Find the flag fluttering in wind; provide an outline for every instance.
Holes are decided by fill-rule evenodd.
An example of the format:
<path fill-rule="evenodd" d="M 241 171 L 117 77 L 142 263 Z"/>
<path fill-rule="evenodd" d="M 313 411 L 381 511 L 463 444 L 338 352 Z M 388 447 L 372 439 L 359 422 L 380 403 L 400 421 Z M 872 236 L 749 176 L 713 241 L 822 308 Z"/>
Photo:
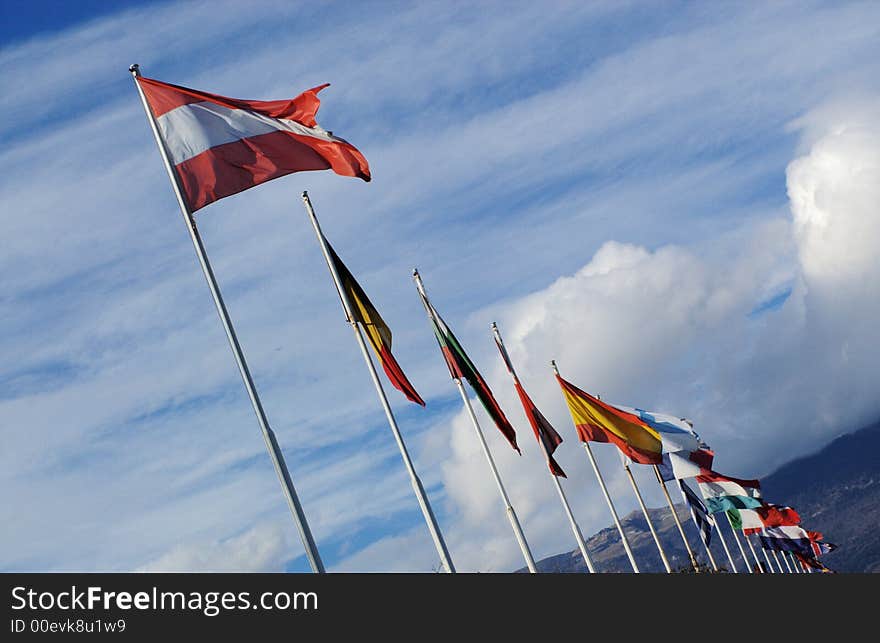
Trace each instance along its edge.
<path fill-rule="evenodd" d="M 783 551 L 791 551 L 795 553 L 801 553 L 810 556 L 815 556 L 815 551 L 813 547 L 813 542 L 810 538 L 808 533 L 802 528 L 796 525 L 765 528 L 761 531 L 759 537 L 763 547 L 770 550 Z"/>
<path fill-rule="evenodd" d="M 709 470 L 704 470 L 696 478 L 701 494 L 706 501 L 708 509 L 713 513 L 724 511 L 735 511 L 739 509 L 749 509 L 762 506 L 760 484 L 759 480 L 748 480 L 731 477 Z"/>
<path fill-rule="evenodd" d="M 636 416 L 659 434 L 663 453 L 668 453 L 685 451 L 689 452 L 696 451 L 706 446 L 687 420 L 670 415 L 621 405 L 612 405 L 625 412 Z"/>
<path fill-rule="evenodd" d="M 136 77 L 156 121 L 161 138 L 179 178 L 181 189 L 191 213 L 217 200 L 237 193 L 262 183 L 294 172 L 331 169 L 337 174 L 371 180 L 368 162 L 354 146 L 320 127 L 315 119 L 320 103 L 317 93 L 329 85 L 322 85 L 308 90 L 293 99 L 268 101 L 234 99 L 142 77 Z"/>
<path fill-rule="evenodd" d="M 661 463 L 657 465 L 658 470 L 663 481 L 667 482 L 677 479 L 684 479 L 697 477 L 713 467 L 714 452 L 705 448 L 701 448 L 694 451 L 681 451 L 669 453 L 663 453 Z"/>
<path fill-rule="evenodd" d="M 391 331 L 351 273 L 328 242 L 326 243 L 339 278 L 352 306 L 353 321 L 359 322 L 364 330 L 370 343 L 390 382 L 412 402 L 425 406 L 424 402 L 405 375 L 391 351 L 392 339 Z"/>
<path fill-rule="evenodd" d="M 774 527 L 799 525 L 801 521 L 800 515 L 791 507 L 772 504 L 765 504 L 753 510 L 759 516 L 765 527 Z"/>
<path fill-rule="evenodd" d="M 450 329 L 424 294 L 419 290 L 419 295 L 428 314 L 435 335 L 452 377 L 459 380 L 463 379 L 467 380 L 496 426 L 516 451 L 520 452 L 516 439 L 515 431 L 503 412 L 487 384 Z"/>
<path fill-rule="evenodd" d="M 795 551 L 794 554 L 798 561 L 803 564 L 822 573 L 837 573 L 825 566 L 825 565 L 815 557 L 803 554 L 803 553 Z"/>
<path fill-rule="evenodd" d="M 602 401 L 585 392 L 557 375 L 557 379 L 565 398 L 579 437 L 584 442 L 598 442 L 613 443 L 627 456 L 633 461 L 640 464 L 659 464 L 661 460 L 662 446 L 659 433 L 636 415 L 629 413 Z"/>
<path fill-rule="evenodd" d="M 563 439 L 536 406 L 524 389 L 517 376 L 505 348 L 496 335 L 495 341 L 506 367 L 513 378 L 515 387 L 527 418 L 538 441 L 543 445 L 549 469 L 555 476 L 567 477 L 561 467 L 552 456 L 558 446 L 562 443 Z"/>
<path fill-rule="evenodd" d="M 702 540 L 707 547 L 709 546 L 714 519 L 707 509 L 703 502 L 699 497 L 683 480 L 679 480 L 679 486 L 683 496 L 689 507 L 693 519 L 699 529 Z"/>
<path fill-rule="evenodd" d="M 729 509 L 727 512 L 734 527 L 750 533 L 757 533 L 761 530 L 769 528 L 797 526 L 800 522 L 800 517 L 795 510 L 789 507 L 783 507 L 775 505 L 764 505 L 757 509 Z"/>

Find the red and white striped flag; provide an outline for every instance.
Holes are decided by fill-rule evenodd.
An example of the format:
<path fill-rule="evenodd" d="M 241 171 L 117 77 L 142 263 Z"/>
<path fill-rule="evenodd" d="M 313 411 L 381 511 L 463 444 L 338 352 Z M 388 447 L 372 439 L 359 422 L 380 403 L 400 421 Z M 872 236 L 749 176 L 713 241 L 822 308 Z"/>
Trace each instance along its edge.
<path fill-rule="evenodd" d="M 315 87 L 290 100 L 264 101 L 232 99 L 138 76 L 137 81 L 142 89 L 155 119 L 172 164 L 176 169 L 189 210 L 193 212 L 217 200 L 237 193 L 272 179 L 300 171 L 331 169 L 338 174 L 370 180 L 370 170 L 365 158 L 355 147 L 321 128 L 314 119 L 321 102 L 316 94 L 329 85 Z"/>

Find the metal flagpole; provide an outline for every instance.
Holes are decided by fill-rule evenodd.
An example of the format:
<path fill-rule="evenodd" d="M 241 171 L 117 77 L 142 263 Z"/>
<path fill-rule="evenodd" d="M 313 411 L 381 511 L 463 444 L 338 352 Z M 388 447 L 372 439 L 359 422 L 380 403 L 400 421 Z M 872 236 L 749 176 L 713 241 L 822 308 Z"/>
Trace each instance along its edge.
<path fill-rule="evenodd" d="M 514 509 L 509 499 L 490 451 L 470 401 L 460 379 L 453 377 L 480 443 L 505 506 L 508 518 L 529 570 L 532 573 L 537 573 L 537 568 L 529 547 Z M 423 299 L 423 303 L 428 301 L 418 270 L 413 269 L 413 278 L 418 291 Z M 431 312 L 426 305 L 426 311 L 429 317 L 433 321 Z"/>
<path fill-rule="evenodd" d="M 639 574 L 639 569 L 632 553 L 628 540 L 602 476 L 590 447 L 589 442 L 583 442 L 584 448 L 587 454 L 611 514 L 620 536 L 623 547 L 634 572 Z M 551 366 L 555 374 L 559 377 L 559 372 L 555 360 L 551 360 Z"/>
<path fill-rule="evenodd" d="M 230 318 L 222 297 L 193 216 L 183 196 L 183 192 L 176 172 L 170 161 L 168 152 L 159 132 L 158 127 L 140 84 L 137 80 L 141 75 L 137 63 L 129 67 L 157 144 L 200 264 L 212 295 L 246 389 L 260 426 L 262 434 L 302 540 L 312 570 L 317 573 L 324 573 L 325 569 L 310 529 L 276 438 L 268 422 Z"/>
<path fill-rule="evenodd" d="M 715 572 L 718 572 L 718 567 L 707 542 L 704 538 L 703 532 L 698 522 L 697 522 L 693 508 L 690 508 L 691 519 L 697 530 L 699 539 L 703 544 L 707 554 L 708 559 Z M 690 504 L 688 499 L 684 491 L 684 481 L 678 478 L 677 482 L 684 502 Z M 716 531 L 718 531 L 714 518 L 709 514 L 708 519 L 715 528 Z"/>
<path fill-rule="evenodd" d="M 702 532 L 700 532 L 700 538 L 703 543 L 706 550 L 707 555 L 712 566 L 714 571 L 717 572 L 719 571 L 717 564 L 707 542 L 703 539 Z M 717 525 L 715 523 L 714 518 L 711 518 L 713 526 L 714 526 L 716 531 L 718 531 Z M 699 527 L 694 520 L 695 527 L 696 525 L 699 530 Z"/>
<path fill-rule="evenodd" d="M 790 565 L 788 560 L 785 555 L 784 551 L 781 557 L 787 569 L 787 573 L 793 573 L 793 571 Z"/>
<path fill-rule="evenodd" d="M 758 569 L 761 573 L 765 573 L 762 567 L 759 559 L 750 538 L 744 532 L 743 536 L 750 549 Z"/>
<path fill-rule="evenodd" d="M 791 566 L 795 574 L 800 574 L 801 572 L 800 568 L 800 564 L 794 556 L 794 552 L 787 551 L 783 556 L 788 553 L 788 558 L 791 562 Z"/>
<path fill-rule="evenodd" d="M 801 573 L 800 564 L 795 557 L 793 552 L 789 551 L 790 552 L 786 552 L 788 556 L 792 563 L 792 566 L 794 570 L 794 573 Z"/>
<path fill-rule="evenodd" d="M 621 454 L 623 467 L 626 473 L 647 523 L 650 531 L 654 540 L 667 573 L 672 573 L 672 570 L 658 535 L 656 531 L 633 475 L 629 466 L 628 459 Z"/>
<path fill-rule="evenodd" d="M 775 560 L 780 573 L 785 573 L 780 562 L 778 555 L 776 551 L 777 550 L 771 550 L 772 553 Z"/>
<path fill-rule="evenodd" d="M 768 569 L 770 573 L 776 573 L 772 566 L 769 556 L 768 556 L 766 548 L 765 549 L 762 545 L 762 553 L 765 559 L 767 568 Z"/>
<path fill-rule="evenodd" d="M 753 573 L 753 569 L 752 569 L 747 557 L 744 549 L 738 537 L 735 529 L 729 515 L 725 512 L 729 524 L 735 540 L 737 544 L 746 567 L 749 573 Z"/>
<path fill-rule="evenodd" d="M 658 465 L 652 465 L 657 480 L 663 491 L 674 520 L 689 556 L 691 563 L 695 571 L 699 573 L 699 568 L 694 554 L 690 546 L 680 521 L 678 517 L 667 488 L 659 471 Z"/>
<path fill-rule="evenodd" d="M 595 569 L 590 557 L 581 531 L 572 511 L 564 491 L 558 478 L 551 470 L 550 475 L 554 483 L 579 548 L 586 565 L 590 573 L 596 573 Z M 519 382 L 511 361 L 508 355 L 498 328 L 494 321 L 491 326 L 494 337 L 505 361 L 509 367 L 509 372 L 516 386 Z M 540 444 L 545 456 L 549 461 L 550 455 L 543 440 L 539 437 L 538 441 Z"/>
<path fill-rule="evenodd" d="M 715 525 L 717 534 L 722 544 L 722 545 L 732 569 L 733 573 L 738 573 L 737 569 L 734 562 L 729 549 L 723 536 L 723 532 L 715 519 L 713 514 L 713 521 Z"/>
<path fill-rule="evenodd" d="M 440 559 L 448 573 L 454 573 L 455 569 L 438 524 L 422 484 L 409 455 L 395 418 L 365 342 L 360 328 L 353 314 L 353 308 L 328 249 L 327 242 L 322 232 L 307 192 L 303 190 L 302 199 L 312 224 L 341 301 L 347 321 L 351 326 L 374 385 L 381 404 L 410 478 L 411 484 Z"/>

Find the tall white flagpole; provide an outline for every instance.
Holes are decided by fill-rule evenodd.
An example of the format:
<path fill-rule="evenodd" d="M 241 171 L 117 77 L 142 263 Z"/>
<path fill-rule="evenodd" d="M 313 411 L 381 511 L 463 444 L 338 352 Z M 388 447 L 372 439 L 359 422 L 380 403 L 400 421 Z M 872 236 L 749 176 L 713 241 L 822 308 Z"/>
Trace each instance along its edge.
<path fill-rule="evenodd" d="M 787 573 L 793 573 L 793 571 L 788 561 L 783 551 L 783 553 L 781 557 L 787 569 Z"/>
<path fill-rule="evenodd" d="M 743 536 L 750 549 L 758 569 L 760 573 L 764 573 L 764 571 L 751 540 L 748 535 L 747 536 L 744 532 Z"/>
<path fill-rule="evenodd" d="M 716 532 L 721 542 L 726 555 L 731 567 L 732 573 L 738 573 L 737 569 L 732 556 L 723 535 L 723 533 L 717 521 L 713 516 L 713 521 L 715 525 Z"/>
<path fill-rule="evenodd" d="M 777 572 L 774 570 L 769 557 L 766 549 L 762 546 L 761 550 L 763 555 L 766 562 L 766 566 L 770 574 Z"/>
<path fill-rule="evenodd" d="M 700 538 L 703 543 L 706 550 L 707 555 L 712 566 L 714 571 L 718 573 L 719 569 L 718 566 L 710 549 L 709 545 L 703 538 L 702 532 L 700 532 Z M 716 523 L 713 517 L 711 520 L 716 532 L 719 531 Z M 694 523 L 699 531 L 699 525 L 696 525 L 695 521 Z"/>
<path fill-rule="evenodd" d="M 795 573 L 801 573 L 802 571 L 800 563 L 796 556 L 794 552 L 790 551 L 789 550 L 788 555 Z"/>
<path fill-rule="evenodd" d="M 168 151 L 160 135 L 157 124 L 138 80 L 141 75 L 137 63 L 129 67 L 171 183 L 200 264 L 228 339 L 244 384 L 258 420 L 263 437 L 297 527 L 312 569 L 316 573 L 324 573 L 325 569 L 279 446 L 267 419 L 229 315 L 222 297 L 193 216 L 184 198 L 178 175 L 171 164 Z"/>
<path fill-rule="evenodd" d="M 621 453 L 622 463 L 640 507 L 645 518 L 667 573 L 672 573 L 671 567 L 658 535 L 652 521 L 630 468 L 628 458 Z"/>
<path fill-rule="evenodd" d="M 688 499 L 683 489 L 684 483 L 682 479 L 677 479 L 679 489 L 681 493 L 683 500 L 689 507 L 692 521 L 698 533 L 698 537 L 704 546 L 709 561 L 712 566 L 714 571 L 718 573 L 718 567 L 707 542 L 704 538 L 702 529 L 696 519 L 695 512 Z M 717 533 L 718 529 L 713 516 L 709 515 L 708 518 Z"/>
<path fill-rule="evenodd" d="M 694 571 L 699 572 L 699 567 L 692 549 L 687 539 L 684 531 L 667 488 L 659 471 L 658 465 L 652 465 L 657 480 L 664 493 L 665 498 L 672 514 L 673 519 L 676 525 L 684 544 Z"/>
<path fill-rule="evenodd" d="M 779 570 L 780 575 L 785 573 L 785 571 L 782 567 L 782 563 L 779 562 L 779 557 L 776 553 L 776 549 L 771 549 L 769 553 L 773 554 L 773 558 L 776 562 L 776 566 Z"/>
<path fill-rule="evenodd" d="M 725 511 L 726 516 L 735 540 L 737 544 L 746 567 L 749 573 L 753 573 L 753 570 L 745 553 L 745 551 L 739 539 L 735 529 L 728 513 Z"/>
<path fill-rule="evenodd" d="M 628 540 L 602 476 L 590 447 L 589 442 L 583 442 L 584 448 L 587 454 L 615 524 L 621 538 L 621 542 L 628 558 L 634 573 L 640 573 Z M 559 372 L 555 360 L 551 360 L 551 366 L 555 374 L 559 377 Z"/>
<path fill-rule="evenodd" d="M 792 563 L 793 568 L 795 573 L 801 573 L 799 561 L 795 557 L 793 552 L 789 551 L 788 550 L 787 554 Z"/>
<path fill-rule="evenodd" d="M 597 573 L 590 557 L 581 531 L 572 511 L 564 491 L 558 478 L 551 470 L 549 472 L 559 496 L 573 533 L 585 563 L 590 573 Z M 518 378 L 505 347 L 499 330 L 496 323 L 494 321 L 491 326 L 493 335 L 505 361 L 509 368 L 509 372 L 513 381 L 515 386 L 519 384 Z M 538 440 L 544 453 L 545 457 L 549 462 L 551 455 L 543 441 L 539 438 Z"/>
<path fill-rule="evenodd" d="M 492 473 L 502 499 L 505 505 L 507 516 L 530 573 L 537 573 L 536 565 L 515 511 L 509 499 L 490 451 L 468 396 L 460 379 L 453 377 L 461 397 Z M 427 296 L 418 271 L 413 269 L 413 280 L 425 306 L 429 319 L 433 322 L 432 312 L 427 305 Z"/>
<path fill-rule="evenodd" d="M 417 474 L 404 442 L 397 423 L 363 337 L 361 329 L 353 314 L 353 307 L 330 254 L 326 240 L 323 234 L 307 192 L 303 191 L 302 198 L 341 301 L 346 320 L 350 324 L 369 372 L 381 404 L 410 478 L 411 484 L 424 518 L 441 561 L 448 573 L 455 573 L 455 568 L 424 488 Z"/>

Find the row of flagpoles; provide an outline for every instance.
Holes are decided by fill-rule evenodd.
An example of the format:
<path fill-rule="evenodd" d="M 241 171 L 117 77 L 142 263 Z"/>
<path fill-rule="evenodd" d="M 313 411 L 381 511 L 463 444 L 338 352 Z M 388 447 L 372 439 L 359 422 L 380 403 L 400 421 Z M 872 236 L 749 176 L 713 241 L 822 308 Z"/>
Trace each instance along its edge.
<path fill-rule="evenodd" d="M 317 126 L 315 118 L 320 102 L 316 95 L 327 85 L 316 87 L 289 101 L 254 101 L 229 98 L 141 77 L 138 65 L 129 67 L 201 267 L 209 287 L 283 491 L 299 531 L 312 571 L 326 571 L 280 448 L 267 419 L 197 228 L 194 213 L 212 202 L 291 172 L 326 169 L 370 181 L 368 162 L 355 147 Z M 717 532 L 732 572 L 739 571 L 715 516 L 724 512 L 747 572 L 776 572 L 829 571 L 817 557 L 835 548 L 817 532 L 803 530 L 795 510 L 763 501 L 759 481 L 734 478 L 712 471 L 714 454 L 685 419 L 607 403 L 562 378 L 554 361 L 550 363 L 633 572 L 640 571 L 629 541 L 590 445 L 594 441 L 614 444 L 620 451 L 624 470 L 648 526 L 666 572 L 674 572 L 629 465 L 650 466 L 663 493 L 694 570 L 701 571 L 665 483 L 674 482 L 687 506 L 713 570 L 720 570 L 709 548 L 711 535 Z M 444 569 L 452 574 L 456 569 L 427 495 L 418 476 L 370 352 L 369 345 L 391 384 L 414 403 L 426 405 L 391 353 L 392 332 L 366 294 L 324 236 L 307 192 L 301 196 L 343 308 L 401 455 L 426 524 Z M 510 526 L 530 572 L 538 572 L 528 542 L 487 443 L 464 382 L 469 386 L 503 436 L 519 452 L 515 431 L 479 371 L 428 298 L 420 274 L 413 271 L 414 283 L 441 351 L 501 497 Z M 563 440 L 527 394 L 516 373 L 497 324 L 492 323 L 492 335 L 541 449 L 579 550 L 590 573 L 597 571 L 560 479 L 567 476 L 552 456 Z M 698 495 L 686 481 L 696 481 Z M 755 537 L 764 559 L 758 559 Z M 749 561 L 743 540 L 753 556 Z"/>

